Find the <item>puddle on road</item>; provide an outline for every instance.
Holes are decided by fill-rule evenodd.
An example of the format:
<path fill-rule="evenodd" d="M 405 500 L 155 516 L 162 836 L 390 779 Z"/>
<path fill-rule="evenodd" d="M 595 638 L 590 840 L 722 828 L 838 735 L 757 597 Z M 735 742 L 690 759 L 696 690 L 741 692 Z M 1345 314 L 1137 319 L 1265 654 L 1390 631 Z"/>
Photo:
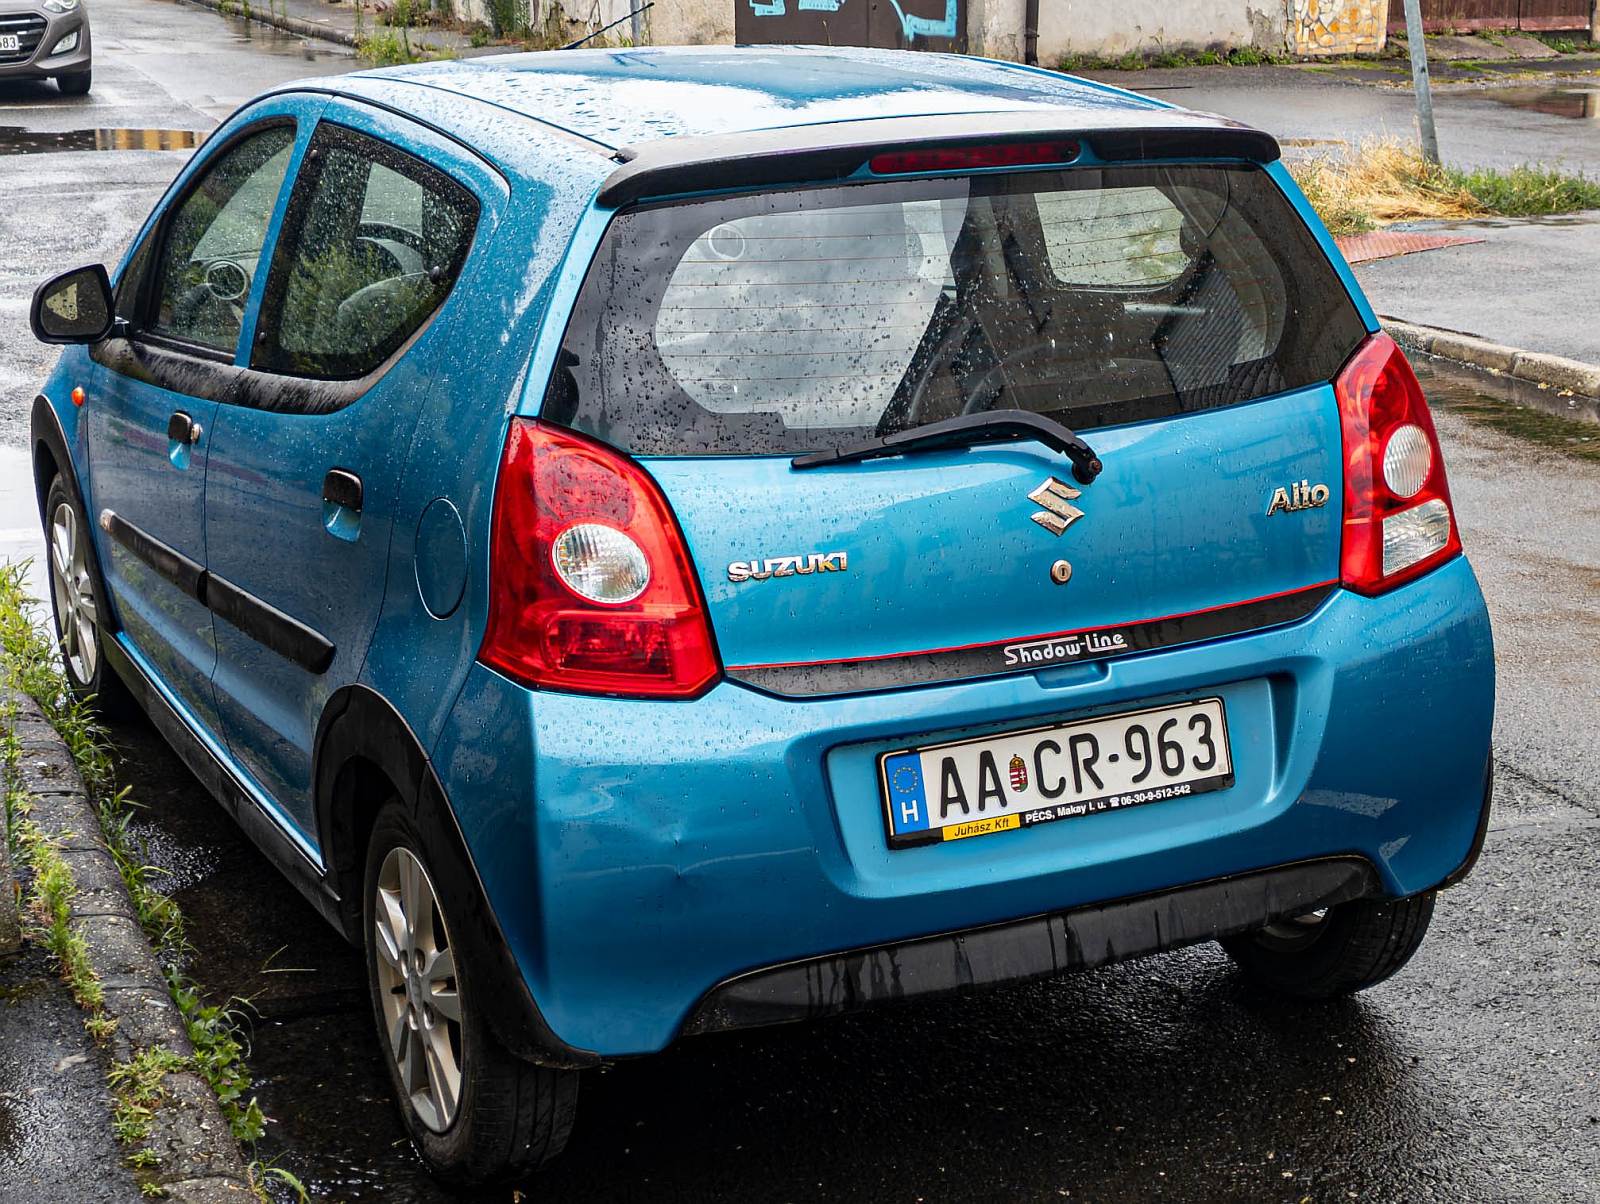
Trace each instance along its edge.
<path fill-rule="evenodd" d="M 1570 119 L 1585 120 L 1600 119 L 1600 88 L 1574 87 L 1554 88 L 1510 88 L 1486 90 L 1482 94 L 1485 98 L 1506 106 Z"/>
<path fill-rule="evenodd" d="M 192 150 L 207 135 L 203 132 L 190 130 L 151 128 L 98 128 L 48 132 L 35 131 L 19 126 L 0 126 L 0 155 L 16 155 L 81 151 L 163 151 Z"/>
<path fill-rule="evenodd" d="M 1564 398 L 1555 389 L 1541 390 L 1535 385 L 1513 379 L 1488 377 L 1441 360 L 1420 355 L 1411 357 L 1430 403 L 1440 409 L 1461 415 L 1474 423 L 1582 459 L 1600 462 L 1600 401 L 1573 396 Z"/>

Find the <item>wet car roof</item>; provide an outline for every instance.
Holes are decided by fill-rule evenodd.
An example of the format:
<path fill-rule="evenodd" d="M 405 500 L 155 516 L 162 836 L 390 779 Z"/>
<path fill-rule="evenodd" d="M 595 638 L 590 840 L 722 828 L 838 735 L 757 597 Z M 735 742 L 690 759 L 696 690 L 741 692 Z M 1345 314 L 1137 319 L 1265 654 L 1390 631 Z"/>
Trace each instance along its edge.
<path fill-rule="evenodd" d="M 413 83 L 491 104 L 612 148 L 683 136 L 701 136 L 888 117 L 1074 109 L 1087 115 L 1130 110 L 1163 110 L 1170 106 L 1094 82 L 1023 66 L 965 56 L 849 48 L 753 47 L 684 47 L 559 51 L 420 64 L 361 73 L 351 78 Z"/>

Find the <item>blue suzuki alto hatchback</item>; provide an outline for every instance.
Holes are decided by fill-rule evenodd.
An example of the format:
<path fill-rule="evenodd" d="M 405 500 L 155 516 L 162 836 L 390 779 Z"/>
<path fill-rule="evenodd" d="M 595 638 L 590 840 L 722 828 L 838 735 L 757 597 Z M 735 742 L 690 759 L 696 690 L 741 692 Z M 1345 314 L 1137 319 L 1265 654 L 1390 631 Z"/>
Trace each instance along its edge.
<path fill-rule="evenodd" d="M 1425 397 L 1263 132 L 1050 72 L 967 58 L 846 50 L 697 49 L 562 53 L 416 66 L 285 88 L 242 108 L 194 156 L 113 273 L 87 267 L 40 287 L 34 331 L 68 347 L 33 408 L 33 447 L 62 655 L 76 690 L 146 710 L 218 799 L 333 923 L 365 947 L 375 1016 L 409 1133 L 441 1176 L 480 1182 L 527 1172 L 564 1144 L 581 1069 L 705 1033 L 1044 976 L 1216 938 L 1263 988 L 1308 999 L 1356 991 L 1392 974 L 1418 949 L 1439 891 L 1468 872 L 1487 827 L 1494 667 L 1486 609 L 1462 546 Z"/>

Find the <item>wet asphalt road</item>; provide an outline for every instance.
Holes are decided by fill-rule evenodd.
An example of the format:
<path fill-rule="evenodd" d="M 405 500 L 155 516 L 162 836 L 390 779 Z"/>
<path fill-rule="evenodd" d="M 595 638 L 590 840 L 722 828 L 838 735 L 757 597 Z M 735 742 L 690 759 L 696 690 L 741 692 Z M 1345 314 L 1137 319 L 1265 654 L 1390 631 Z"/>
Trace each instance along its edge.
<path fill-rule="evenodd" d="M 537 1184 L 543 1199 L 1278 1201 L 1596 1201 L 1600 1191 L 1600 897 L 1593 887 L 1600 809 L 1592 783 L 1600 779 L 1600 657 L 1600 425 L 1548 425 L 1534 410 L 1477 401 L 1460 382 L 1432 380 L 1462 527 L 1494 613 L 1500 664 L 1497 813 L 1479 873 L 1442 900 L 1429 941 L 1404 975 L 1351 1002 L 1299 1009 L 1253 997 L 1215 947 L 1204 947 L 1049 983 L 810 1026 L 704 1039 L 588 1077 L 570 1150 Z M 302 1176 L 320 1199 L 405 1202 L 448 1199 L 422 1172 L 399 1132 L 365 999 L 360 962 L 246 843 L 147 727 L 116 732 L 151 854 L 189 918 L 193 974 L 217 997 L 252 1000 L 256 1088 L 272 1123 L 260 1153 Z M 0 120 L 33 131 L 111 127 L 203 130 L 245 96 L 278 80 L 344 68 L 348 62 L 259 34 L 162 0 L 96 0 L 97 88 L 86 103 L 55 98 L 48 87 L 0 89 Z M 116 255 L 183 153 L 121 150 L 0 156 L 0 444 L 20 443 L 33 390 L 50 357 L 23 335 L 23 301 L 45 270 Z M 1307 136 L 1372 110 L 1364 91 L 1315 81 L 1281 86 L 1299 98 L 1291 114 Z M 28 549 L 33 515 L 0 488 L 0 551 Z M 1523 113 L 1559 145 L 1600 154 L 1585 123 Z M 1259 85 L 1245 89 L 1249 104 L 1277 104 Z"/>

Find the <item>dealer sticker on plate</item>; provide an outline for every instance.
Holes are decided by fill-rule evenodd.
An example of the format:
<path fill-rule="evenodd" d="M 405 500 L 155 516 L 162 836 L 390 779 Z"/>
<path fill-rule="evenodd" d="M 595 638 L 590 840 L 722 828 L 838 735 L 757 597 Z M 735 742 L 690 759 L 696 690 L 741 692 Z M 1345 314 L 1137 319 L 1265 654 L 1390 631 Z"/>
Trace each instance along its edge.
<path fill-rule="evenodd" d="M 1234 781 L 1223 700 L 1218 697 L 1188 703 L 1119 714 L 976 739 L 890 752 L 879 759 L 889 845 L 896 848 L 990 834 L 1228 788 Z"/>

